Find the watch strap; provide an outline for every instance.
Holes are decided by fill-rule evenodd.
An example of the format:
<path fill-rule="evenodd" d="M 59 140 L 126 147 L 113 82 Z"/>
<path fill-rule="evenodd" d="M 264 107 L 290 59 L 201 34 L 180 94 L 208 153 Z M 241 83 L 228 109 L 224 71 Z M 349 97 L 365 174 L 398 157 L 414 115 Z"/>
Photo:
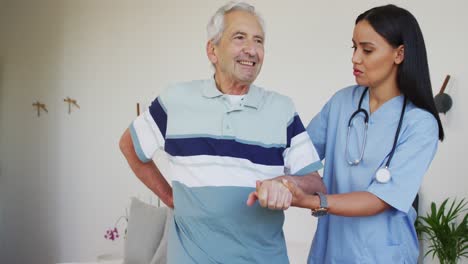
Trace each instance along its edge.
<path fill-rule="evenodd" d="M 316 192 L 315 195 L 317 195 L 319 198 L 320 203 L 319 207 L 311 210 L 313 216 L 318 217 L 324 216 L 328 214 L 328 205 L 327 198 L 324 193 Z"/>
<path fill-rule="evenodd" d="M 320 204 L 320 208 L 328 208 L 328 204 L 327 199 L 325 195 L 326 194 L 324 194 L 320 192 L 315 192 L 315 194 L 319 196 Z"/>

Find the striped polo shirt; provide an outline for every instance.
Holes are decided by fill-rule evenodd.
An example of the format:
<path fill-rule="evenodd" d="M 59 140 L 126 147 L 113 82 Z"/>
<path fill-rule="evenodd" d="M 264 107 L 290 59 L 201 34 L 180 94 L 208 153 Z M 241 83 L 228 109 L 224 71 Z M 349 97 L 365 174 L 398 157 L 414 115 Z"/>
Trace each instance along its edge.
<path fill-rule="evenodd" d="M 255 190 L 256 181 L 268 179 L 282 175 L 303 175 L 323 168 L 322 164 L 312 143 L 290 99 L 277 93 L 251 85 L 248 92 L 239 103 L 231 104 L 229 98 L 217 89 L 214 79 L 209 79 L 175 84 L 164 90 L 153 102 L 149 108 L 130 125 L 131 136 L 139 159 L 144 162 L 150 161 L 158 148 L 163 150 L 169 155 L 168 178 L 172 179 L 174 206 L 174 224 L 170 233 L 167 263 L 289 263 L 282 228 L 284 220 L 284 212 L 262 208 L 257 204 L 248 208 L 246 201 L 249 193 Z"/>

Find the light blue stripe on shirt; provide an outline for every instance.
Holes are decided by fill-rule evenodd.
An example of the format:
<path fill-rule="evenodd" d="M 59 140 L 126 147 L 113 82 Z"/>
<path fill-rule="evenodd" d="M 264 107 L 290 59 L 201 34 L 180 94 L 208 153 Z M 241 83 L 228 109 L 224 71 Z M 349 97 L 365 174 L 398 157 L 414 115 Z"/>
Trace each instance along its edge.
<path fill-rule="evenodd" d="M 264 264 L 289 263 L 287 255 L 282 227 L 284 220 L 284 215 L 283 211 L 268 210 L 257 205 L 250 207 L 246 205 L 247 196 L 255 188 L 230 186 L 222 187 L 188 187 L 176 181 L 173 181 L 174 205 L 174 223 L 168 255 L 168 263 L 184 263 L 189 259 L 195 259 L 197 263 L 233 263 L 240 264 L 255 263 Z"/>

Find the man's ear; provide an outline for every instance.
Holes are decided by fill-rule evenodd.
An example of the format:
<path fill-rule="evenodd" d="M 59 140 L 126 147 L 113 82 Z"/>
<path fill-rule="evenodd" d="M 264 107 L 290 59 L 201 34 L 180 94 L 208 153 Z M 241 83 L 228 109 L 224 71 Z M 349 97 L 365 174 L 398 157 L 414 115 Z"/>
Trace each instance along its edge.
<path fill-rule="evenodd" d="M 395 64 L 399 65 L 400 64 L 404 61 L 404 47 L 405 46 L 401 45 L 396 49 L 395 63 Z"/>
<path fill-rule="evenodd" d="M 218 60 L 216 52 L 216 45 L 211 41 L 213 40 L 209 40 L 206 45 L 206 52 L 209 59 L 212 64 L 216 64 Z"/>

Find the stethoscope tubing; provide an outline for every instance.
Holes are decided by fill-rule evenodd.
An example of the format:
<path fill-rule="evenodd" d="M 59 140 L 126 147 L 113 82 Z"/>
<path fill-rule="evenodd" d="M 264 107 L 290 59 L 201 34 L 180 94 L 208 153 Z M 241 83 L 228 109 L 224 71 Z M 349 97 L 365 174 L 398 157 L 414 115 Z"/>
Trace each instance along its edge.
<path fill-rule="evenodd" d="M 366 146 L 368 126 L 369 116 L 368 112 L 362 107 L 362 103 L 366 93 L 370 88 L 366 87 L 361 95 L 357 110 L 350 116 L 348 123 L 348 127 L 346 145 L 345 149 L 346 157 L 348 164 L 353 166 L 358 165 L 362 161 L 364 154 L 365 146 Z M 353 160 L 349 160 L 349 148 L 350 132 L 352 125 L 352 120 L 360 113 L 364 113 L 364 119 L 365 125 L 363 142 L 359 159 Z M 398 126 L 396 131 L 392 148 L 390 152 L 386 163 L 385 168 L 389 167 L 392 159 L 395 152 L 402 124 L 407 104 L 407 99 L 404 95 L 404 100 L 399 120 Z"/>

